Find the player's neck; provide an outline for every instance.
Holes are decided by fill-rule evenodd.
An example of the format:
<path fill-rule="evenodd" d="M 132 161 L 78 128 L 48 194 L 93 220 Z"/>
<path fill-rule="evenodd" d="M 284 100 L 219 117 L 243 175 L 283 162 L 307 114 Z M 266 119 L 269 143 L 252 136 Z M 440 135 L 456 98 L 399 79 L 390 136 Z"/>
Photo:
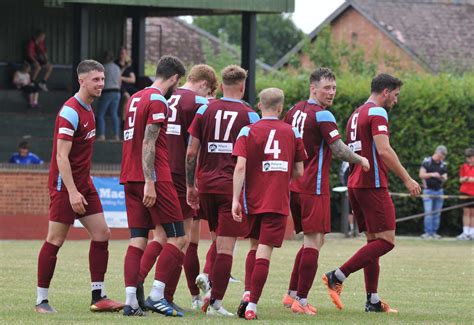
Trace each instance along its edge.
<path fill-rule="evenodd" d="M 180 88 L 192 91 L 197 93 L 199 89 L 199 86 L 189 82 L 186 82 L 185 84 L 180 87 Z"/>
<path fill-rule="evenodd" d="M 85 89 L 84 88 L 80 88 L 76 95 L 78 96 L 80 100 L 84 102 L 85 104 L 90 105 L 91 105 L 94 100 L 94 97 L 90 96 L 87 94 Z"/>
<path fill-rule="evenodd" d="M 159 89 L 162 94 L 166 94 L 168 90 L 169 86 L 161 79 L 156 79 L 150 87 Z"/>
<path fill-rule="evenodd" d="M 371 95 L 366 102 L 368 103 L 369 102 L 373 103 L 377 106 L 379 107 L 383 107 L 384 104 L 382 100 L 379 99 L 377 95 Z"/>
<path fill-rule="evenodd" d="M 316 96 L 312 95 L 311 94 L 308 100 L 309 101 L 310 101 L 316 104 L 317 105 L 323 107 L 321 108 L 326 108 L 326 106 L 322 105 L 320 100 L 318 100 Z"/>
<path fill-rule="evenodd" d="M 225 91 L 224 93 L 223 91 L 223 96 L 224 98 L 228 98 L 238 100 L 242 100 L 242 93 L 240 92 Z"/>

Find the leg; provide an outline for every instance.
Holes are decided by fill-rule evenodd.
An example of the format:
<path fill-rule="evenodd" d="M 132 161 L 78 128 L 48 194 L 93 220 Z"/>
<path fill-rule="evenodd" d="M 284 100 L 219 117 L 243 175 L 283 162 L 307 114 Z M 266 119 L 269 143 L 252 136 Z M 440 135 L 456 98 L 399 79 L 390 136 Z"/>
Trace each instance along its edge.
<path fill-rule="evenodd" d="M 468 208 L 469 221 L 469 225 L 470 229 L 469 230 L 470 238 L 471 240 L 474 239 L 474 208 L 470 207 L 471 208 Z"/>
<path fill-rule="evenodd" d="M 156 263 L 156 261 L 166 243 L 167 239 L 166 234 L 164 230 L 160 224 L 152 231 L 153 236 L 153 240 L 149 241 L 142 256 L 140 263 L 140 268 L 138 280 L 138 283 L 143 283 L 151 269 Z"/>
<path fill-rule="evenodd" d="M 434 231 L 432 227 L 433 221 L 433 216 L 431 213 L 433 210 L 433 199 L 431 198 L 424 198 L 423 201 L 425 215 L 424 220 L 424 234 L 426 234 L 431 237 L 434 233 Z M 424 194 L 430 194 L 432 193 L 425 189 Z"/>
<path fill-rule="evenodd" d="M 185 220 L 185 231 L 189 237 L 189 244 L 186 253 L 183 265 L 185 272 L 188 288 L 190 293 L 193 297 L 193 301 L 200 300 L 199 293 L 199 289 L 195 283 L 196 278 L 199 274 L 199 268 L 198 247 L 200 227 L 200 220 L 194 220 L 191 218 Z M 189 220 L 189 229 L 186 223 L 187 220 Z"/>
<path fill-rule="evenodd" d="M 317 270 L 319 252 L 324 242 L 324 233 L 309 233 L 304 235 L 304 246 L 298 271 L 299 275 L 298 287 L 297 292 L 297 297 L 301 305 L 305 306 L 307 302 L 307 297 L 310 289 L 311 289 Z"/>
<path fill-rule="evenodd" d="M 211 302 L 214 300 L 219 303 L 214 307 L 220 308 L 219 304 L 222 300 L 225 294 L 228 285 L 233 259 L 233 252 L 236 240 L 236 237 L 230 237 L 218 236 L 216 242 L 217 254 L 213 268 L 212 273 L 213 285 L 211 293 Z"/>
<path fill-rule="evenodd" d="M 43 80 L 46 82 L 49 78 L 51 74 L 53 68 L 52 64 L 48 62 L 49 63 L 46 63 L 43 67 L 45 70 L 45 74 Z"/>
<path fill-rule="evenodd" d="M 437 233 L 440 225 L 441 213 L 442 212 L 438 212 L 433 214 L 433 223 L 432 225 L 433 229 L 433 233 L 439 237 Z M 434 198 L 433 201 L 433 211 L 436 211 L 442 209 L 444 201 L 444 199 L 442 198 Z M 442 195 L 444 194 L 442 189 L 441 191 L 437 191 L 437 194 Z"/>
<path fill-rule="evenodd" d="M 34 94 L 33 92 L 33 103 L 36 107 L 38 105 L 39 97 L 39 92 L 35 92 Z"/>
<path fill-rule="evenodd" d="M 130 97 L 130 94 L 127 92 L 122 92 L 121 97 L 121 102 L 122 112 L 121 110 L 122 121 L 125 121 L 126 109 L 127 104 Z"/>
<path fill-rule="evenodd" d="M 250 292 L 251 288 L 251 282 L 252 274 L 254 269 L 256 258 L 256 254 L 258 246 L 258 240 L 256 239 L 250 238 L 250 248 L 246 258 L 245 269 L 245 279 L 244 296 L 245 298 L 246 294 Z"/>
<path fill-rule="evenodd" d="M 120 104 L 120 92 L 113 92 L 111 93 L 110 112 L 112 119 L 114 131 L 114 140 L 120 140 L 119 133 L 120 135 L 120 122 L 118 113 Z"/>
<path fill-rule="evenodd" d="M 105 140 L 105 131 L 106 133 L 105 126 L 105 116 L 110 102 L 108 93 L 105 93 L 101 95 L 101 96 L 98 103 L 97 114 L 96 118 L 97 122 L 97 140 Z"/>
<path fill-rule="evenodd" d="M 256 306 L 258 302 L 262 292 L 268 276 L 269 270 L 269 266 L 273 247 L 267 245 L 259 244 L 256 253 L 255 267 L 252 273 L 251 282 L 251 286 L 249 303 L 246 309 L 246 314 L 250 310 L 256 313 Z"/>
<path fill-rule="evenodd" d="M 33 82 L 36 81 L 37 78 L 40 71 L 41 71 L 41 67 L 39 63 L 37 61 L 33 63 L 33 67 L 32 71 L 33 70 L 31 79 Z"/>

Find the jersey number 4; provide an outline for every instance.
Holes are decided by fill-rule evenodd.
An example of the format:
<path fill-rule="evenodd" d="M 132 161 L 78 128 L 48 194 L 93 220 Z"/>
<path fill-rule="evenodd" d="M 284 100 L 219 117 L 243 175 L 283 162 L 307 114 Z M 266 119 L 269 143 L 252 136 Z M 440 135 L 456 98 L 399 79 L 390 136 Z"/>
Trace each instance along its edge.
<path fill-rule="evenodd" d="M 215 119 L 216 121 L 214 139 L 219 141 L 220 137 L 220 132 L 222 120 L 226 120 L 230 118 L 230 120 L 228 124 L 224 134 L 223 141 L 227 141 L 228 140 L 230 136 L 230 132 L 239 112 L 231 111 L 225 111 L 219 110 L 216 112 Z"/>
<path fill-rule="evenodd" d="M 279 147 L 279 141 L 274 139 L 276 131 L 275 129 L 272 129 L 269 134 L 264 151 L 265 154 L 273 154 L 273 159 L 278 159 L 281 152 L 280 148 Z"/>

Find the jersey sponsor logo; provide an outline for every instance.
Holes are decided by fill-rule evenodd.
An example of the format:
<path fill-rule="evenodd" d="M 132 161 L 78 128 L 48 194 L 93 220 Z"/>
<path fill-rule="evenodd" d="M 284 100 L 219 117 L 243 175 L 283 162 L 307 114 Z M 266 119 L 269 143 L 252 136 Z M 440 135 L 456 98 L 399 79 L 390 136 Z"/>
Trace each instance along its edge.
<path fill-rule="evenodd" d="M 74 134 L 74 130 L 68 128 L 62 127 L 63 128 L 59 128 L 58 133 L 59 134 L 65 134 L 71 136 L 75 135 Z"/>
<path fill-rule="evenodd" d="M 175 135 L 180 135 L 181 133 L 181 125 L 177 124 L 168 124 L 166 134 Z"/>
<path fill-rule="evenodd" d="M 85 137 L 84 140 L 88 140 L 93 138 L 95 136 L 96 130 L 97 129 L 92 129 L 94 130 L 89 131 Z"/>
<path fill-rule="evenodd" d="M 348 146 L 352 152 L 354 152 L 361 151 L 362 149 L 362 144 L 360 140 L 358 141 L 356 141 L 348 144 Z"/>
<path fill-rule="evenodd" d="M 154 120 L 165 119 L 165 115 L 162 113 L 156 113 L 152 115 L 152 119 Z"/>
<path fill-rule="evenodd" d="M 211 153 L 227 153 L 231 154 L 233 149 L 233 143 L 229 143 L 213 142 L 209 142 L 208 145 L 208 152 Z"/>
<path fill-rule="evenodd" d="M 128 129 L 124 131 L 124 141 L 127 141 L 133 139 L 134 129 L 135 128 L 130 128 L 132 129 Z"/>
<path fill-rule="evenodd" d="M 262 161 L 262 171 L 265 172 L 279 171 L 283 172 L 287 172 L 288 170 L 288 163 L 287 161 L 275 160 L 271 160 L 269 161 Z"/>
<path fill-rule="evenodd" d="M 387 127 L 388 126 L 383 125 L 379 125 L 378 127 L 378 131 L 383 132 L 388 132 Z"/>
<path fill-rule="evenodd" d="M 338 134 L 339 136 L 339 134 L 338 130 L 334 130 L 329 133 L 331 137 L 332 138 L 336 137 Z"/>

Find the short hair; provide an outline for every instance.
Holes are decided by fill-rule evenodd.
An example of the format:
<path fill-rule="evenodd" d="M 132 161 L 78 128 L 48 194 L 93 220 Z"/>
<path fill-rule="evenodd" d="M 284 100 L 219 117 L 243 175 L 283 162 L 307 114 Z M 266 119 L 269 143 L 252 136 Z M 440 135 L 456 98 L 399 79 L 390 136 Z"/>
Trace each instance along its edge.
<path fill-rule="evenodd" d="M 40 29 L 37 29 L 34 34 L 34 37 L 35 39 L 40 38 L 38 37 L 44 34 L 45 36 L 45 34 L 44 30 Z"/>
<path fill-rule="evenodd" d="M 284 93 L 281 89 L 277 88 L 266 88 L 261 91 L 258 96 L 259 96 L 259 100 L 262 106 L 267 109 L 274 109 L 278 107 L 279 105 L 283 105 L 284 101 Z"/>
<path fill-rule="evenodd" d="M 229 86 L 236 85 L 246 80 L 247 76 L 247 72 L 244 69 L 237 65 L 230 65 L 226 67 L 221 71 L 222 79 L 222 83 L 227 86 Z"/>
<path fill-rule="evenodd" d="M 104 52 L 103 56 L 103 60 L 104 64 L 107 63 L 112 62 L 114 59 L 115 58 L 113 52 L 110 50 L 108 50 Z"/>
<path fill-rule="evenodd" d="M 80 74 L 87 73 L 94 71 L 104 72 L 104 68 L 102 64 L 97 61 L 89 59 L 88 60 L 84 60 L 80 62 L 77 68 L 77 75 L 79 76 Z"/>
<path fill-rule="evenodd" d="M 19 143 L 18 148 L 21 149 L 29 149 L 29 143 L 27 141 L 23 141 Z"/>
<path fill-rule="evenodd" d="M 321 81 L 322 79 L 326 79 L 331 81 L 335 81 L 336 79 L 335 75 L 334 74 L 331 69 L 324 67 L 320 67 L 313 71 L 310 76 L 309 80 L 310 84 L 312 83 Z"/>
<path fill-rule="evenodd" d="M 179 77 L 183 77 L 186 73 L 186 70 L 181 60 L 177 57 L 168 55 L 161 57 L 157 64 L 156 71 L 156 78 L 162 78 L 166 80 L 172 77 L 173 75 L 178 74 Z"/>
<path fill-rule="evenodd" d="M 447 147 L 443 145 L 439 145 L 435 150 L 436 153 L 440 153 L 445 156 L 446 156 L 448 152 Z"/>
<path fill-rule="evenodd" d="M 188 75 L 187 80 L 191 82 L 207 81 L 208 85 L 212 93 L 217 87 L 217 78 L 215 70 L 211 66 L 204 64 L 200 64 L 192 67 Z"/>
<path fill-rule="evenodd" d="M 467 148 L 464 153 L 465 153 L 466 158 L 469 158 L 474 156 L 474 148 Z"/>
<path fill-rule="evenodd" d="M 392 91 L 396 89 L 401 87 L 404 83 L 399 79 L 388 74 L 381 73 L 374 78 L 373 79 L 371 83 L 371 93 L 378 94 L 379 94 L 385 89 L 389 89 L 387 90 Z"/>

